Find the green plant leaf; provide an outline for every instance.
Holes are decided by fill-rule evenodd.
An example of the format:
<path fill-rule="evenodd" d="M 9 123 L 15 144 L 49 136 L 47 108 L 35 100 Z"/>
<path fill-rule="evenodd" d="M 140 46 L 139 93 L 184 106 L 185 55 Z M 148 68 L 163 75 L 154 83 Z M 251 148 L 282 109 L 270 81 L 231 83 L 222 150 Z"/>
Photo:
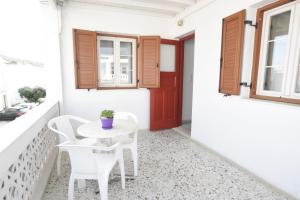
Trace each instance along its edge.
<path fill-rule="evenodd" d="M 39 99 L 47 97 L 46 96 L 46 90 L 44 88 L 40 87 L 31 88 L 29 87 L 22 87 L 24 88 L 20 88 L 18 91 L 20 95 L 20 97 L 25 99 L 25 102 L 32 103 L 38 103 L 39 101 Z"/>
<path fill-rule="evenodd" d="M 101 117 L 109 118 L 113 118 L 114 116 L 114 111 L 112 110 L 103 110 L 101 113 Z"/>

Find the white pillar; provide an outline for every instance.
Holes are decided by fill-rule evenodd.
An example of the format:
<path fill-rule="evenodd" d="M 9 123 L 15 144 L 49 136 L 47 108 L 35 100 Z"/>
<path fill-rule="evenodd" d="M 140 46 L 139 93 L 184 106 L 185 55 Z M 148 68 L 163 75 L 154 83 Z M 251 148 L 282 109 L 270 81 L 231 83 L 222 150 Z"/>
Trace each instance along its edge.
<path fill-rule="evenodd" d="M 40 0 L 41 4 L 41 12 L 43 16 L 43 27 L 45 35 L 45 43 L 46 47 L 45 56 L 45 64 L 46 74 L 47 81 L 46 79 L 47 91 L 47 98 L 51 100 L 59 100 L 62 106 L 63 101 L 62 84 L 62 73 L 61 62 L 60 41 L 61 19 L 61 7 L 57 6 L 55 0 Z"/>

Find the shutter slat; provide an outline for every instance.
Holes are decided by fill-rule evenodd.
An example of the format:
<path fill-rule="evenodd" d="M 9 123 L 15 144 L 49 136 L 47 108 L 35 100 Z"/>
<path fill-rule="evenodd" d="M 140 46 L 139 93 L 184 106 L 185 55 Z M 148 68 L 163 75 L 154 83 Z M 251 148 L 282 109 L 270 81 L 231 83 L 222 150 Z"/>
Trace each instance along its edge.
<path fill-rule="evenodd" d="M 159 66 L 160 58 L 160 37 L 158 36 L 141 36 L 139 44 L 140 44 L 139 49 L 139 87 L 144 88 L 158 88 L 160 85 L 160 70 L 158 66 Z"/>
<path fill-rule="evenodd" d="M 244 10 L 223 19 L 223 23 L 222 46 L 221 59 L 220 82 L 220 92 L 225 94 L 238 95 L 240 94 L 241 70 L 243 53 L 244 33 L 245 26 L 244 24 L 246 11 Z"/>
<path fill-rule="evenodd" d="M 79 30 L 73 29 L 74 51 L 75 74 L 76 78 L 76 88 L 81 89 L 96 89 L 97 87 L 97 82 L 98 78 L 97 71 L 98 73 L 97 64 L 97 59 L 96 32 L 83 30 Z"/>

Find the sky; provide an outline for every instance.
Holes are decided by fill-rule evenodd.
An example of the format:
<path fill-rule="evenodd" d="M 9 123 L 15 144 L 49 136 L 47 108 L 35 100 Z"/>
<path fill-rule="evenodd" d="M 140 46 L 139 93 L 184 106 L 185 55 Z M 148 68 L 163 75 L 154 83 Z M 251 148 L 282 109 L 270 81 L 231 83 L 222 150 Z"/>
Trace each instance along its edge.
<path fill-rule="evenodd" d="M 45 87 L 45 72 L 44 68 L 25 64 L 14 64 L 6 65 L 1 58 L 1 55 L 6 57 L 15 58 L 19 60 L 28 60 L 32 62 L 44 63 L 45 58 L 44 54 L 45 50 L 45 45 L 43 27 L 43 16 L 41 10 L 41 4 L 39 0 L 0 0 L 0 90 L 5 90 L 11 104 L 13 104 L 20 100 L 18 94 L 18 89 L 21 87 L 28 86 L 32 87 L 39 86 Z"/>
<path fill-rule="evenodd" d="M 39 0 L 0 0 L 0 55 L 4 55 L 10 57 L 15 57 L 21 59 L 25 59 L 34 61 L 39 62 L 43 62 L 44 58 L 43 57 L 44 36 L 42 28 L 42 24 L 43 18 L 40 9 L 40 4 Z"/>

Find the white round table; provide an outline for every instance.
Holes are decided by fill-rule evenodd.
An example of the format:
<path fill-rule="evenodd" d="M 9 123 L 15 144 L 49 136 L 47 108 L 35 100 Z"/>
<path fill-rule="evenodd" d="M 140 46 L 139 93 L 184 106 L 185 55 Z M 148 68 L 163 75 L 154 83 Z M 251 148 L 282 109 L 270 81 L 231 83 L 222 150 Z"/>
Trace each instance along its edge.
<path fill-rule="evenodd" d="M 116 120 L 116 118 L 113 122 L 113 128 L 111 129 L 103 129 L 100 120 L 94 121 L 93 122 L 84 124 L 78 127 L 77 132 L 79 135 L 84 137 L 98 139 L 111 139 L 115 137 L 127 135 L 133 133 L 135 130 L 135 126 L 133 122 L 129 120 Z"/>
<path fill-rule="evenodd" d="M 84 137 L 97 139 L 98 142 L 103 144 L 103 142 L 105 142 L 104 144 L 111 146 L 113 141 L 112 138 L 120 136 L 125 136 L 135 132 L 136 125 L 130 120 L 128 120 L 114 119 L 113 124 L 113 128 L 111 129 L 103 129 L 102 127 L 101 120 L 99 120 L 84 124 L 78 127 L 77 132 L 79 135 Z M 134 180 L 134 176 L 132 175 L 126 175 L 126 179 Z M 113 172 L 110 179 L 114 179 L 116 177 L 120 177 L 119 175 L 115 175 Z"/>

